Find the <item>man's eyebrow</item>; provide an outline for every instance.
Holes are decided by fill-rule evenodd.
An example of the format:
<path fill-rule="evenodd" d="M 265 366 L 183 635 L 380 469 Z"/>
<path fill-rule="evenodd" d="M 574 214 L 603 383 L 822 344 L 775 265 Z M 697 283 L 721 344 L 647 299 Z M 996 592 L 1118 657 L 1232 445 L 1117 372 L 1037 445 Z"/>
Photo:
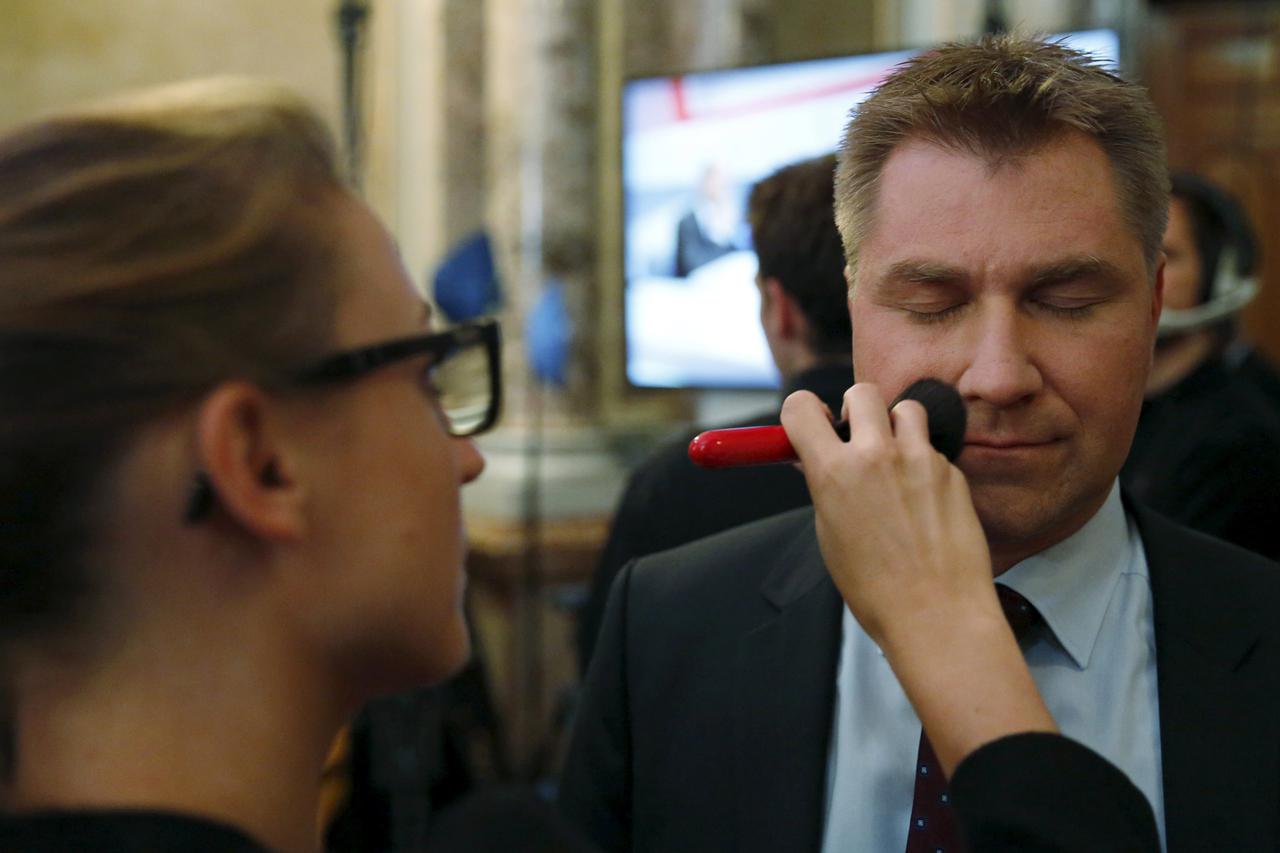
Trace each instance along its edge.
<path fill-rule="evenodd" d="M 1029 283 L 1031 287 L 1039 287 L 1089 278 L 1117 281 L 1124 278 L 1124 272 L 1113 263 L 1094 256 L 1063 259 L 1039 268 L 1032 274 Z"/>
<path fill-rule="evenodd" d="M 969 277 L 962 269 L 944 264 L 935 262 L 912 260 L 904 260 L 893 263 L 882 276 L 884 281 L 914 284 L 945 283 L 963 283 Z"/>

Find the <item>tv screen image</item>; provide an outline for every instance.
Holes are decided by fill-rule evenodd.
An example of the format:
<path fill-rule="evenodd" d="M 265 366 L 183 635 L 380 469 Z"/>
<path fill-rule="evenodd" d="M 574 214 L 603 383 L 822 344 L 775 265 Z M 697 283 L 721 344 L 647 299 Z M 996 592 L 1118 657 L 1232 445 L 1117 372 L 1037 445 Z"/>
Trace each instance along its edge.
<path fill-rule="evenodd" d="M 904 51 L 629 80 L 622 91 L 622 149 L 626 370 L 631 385 L 658 388 L 775 388 L 780 382 L 760 326 L 756 263 L 744 214 L 751 185 L 782 166 L 835 150 L 851 111 L 899 64 L 919 51 Z M 1118 37 L 1108 29 L 1061 35 L 1065 42 L 1115 67 L 1118 55 Z"/>

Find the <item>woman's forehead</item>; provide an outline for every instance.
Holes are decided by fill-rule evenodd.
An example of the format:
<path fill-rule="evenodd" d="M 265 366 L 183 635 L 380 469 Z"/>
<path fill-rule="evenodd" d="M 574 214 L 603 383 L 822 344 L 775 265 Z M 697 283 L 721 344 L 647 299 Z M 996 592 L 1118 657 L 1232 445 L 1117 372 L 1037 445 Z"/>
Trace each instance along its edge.
<path fill-rule="evenodd" d="M 342 346 L 358 346 L 419 332 L 430 325 L 433 312 L 409 277 L 393 239 L 365 204 L 354 202 L 341 205 L 334 218 L 340 241 L 337 275 L 340 281 L 340 298 L 335 334 Z"/>

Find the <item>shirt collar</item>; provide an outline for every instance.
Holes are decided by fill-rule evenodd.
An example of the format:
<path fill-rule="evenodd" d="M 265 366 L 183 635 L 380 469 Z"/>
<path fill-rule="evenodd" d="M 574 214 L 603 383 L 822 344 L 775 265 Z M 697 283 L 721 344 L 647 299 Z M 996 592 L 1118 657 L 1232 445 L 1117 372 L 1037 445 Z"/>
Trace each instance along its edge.
<path fill-rule="evenodd" d="M 1117 481 L 1102 506 L 1081 529 L 1061 542 L 1016 564 L 996 580 L 1020 593 L 1035 606 L 1058 641 L 1080 669 L 1088 667 L 1114 587 L 1121 575 L 1133 563 L 1131 535 L 1121 500 Z"/>

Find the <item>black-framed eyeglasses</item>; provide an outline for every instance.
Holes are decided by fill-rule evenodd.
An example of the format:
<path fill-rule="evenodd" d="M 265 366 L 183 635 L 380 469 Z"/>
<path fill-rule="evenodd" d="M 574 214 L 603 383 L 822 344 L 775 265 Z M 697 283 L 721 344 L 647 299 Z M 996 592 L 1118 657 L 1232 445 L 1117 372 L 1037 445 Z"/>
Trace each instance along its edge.
<path fill-rule="evenodd" d="M 487 319 L 460 325 L 445 331 L 402 338 L 333 354 L 297 373 L 294 380 L 303 384 L 320 384 L 353 380 L 391 364 L 422 355 L 431 355 L 427 369 L 450 435 L 457 437 L 473 436 L 491 428 L 498 417 L 501 400 L 500 329 L 497 319 Z"/>
<path fill-rule="evenodd" d="M 446 431 L 453 437 L 475 436 L 491 428 L 497 420 L 501 404 L 501 344 L 500 327 L 497 319 L 486 319 L 460 325 L 445 331 L 406 337 L 332 354 L 297 372 L 292 379 L 298 384 L 313 385 L 352 381 L 391 364 L 422 355 L 431 356 L 425 370 L 441 411 Z M 197 475 L 184 515 L 188 523 L 199 521 L 211 510 L 215 501 L 214 490 L 207 476 L 202 472 Z"/>

